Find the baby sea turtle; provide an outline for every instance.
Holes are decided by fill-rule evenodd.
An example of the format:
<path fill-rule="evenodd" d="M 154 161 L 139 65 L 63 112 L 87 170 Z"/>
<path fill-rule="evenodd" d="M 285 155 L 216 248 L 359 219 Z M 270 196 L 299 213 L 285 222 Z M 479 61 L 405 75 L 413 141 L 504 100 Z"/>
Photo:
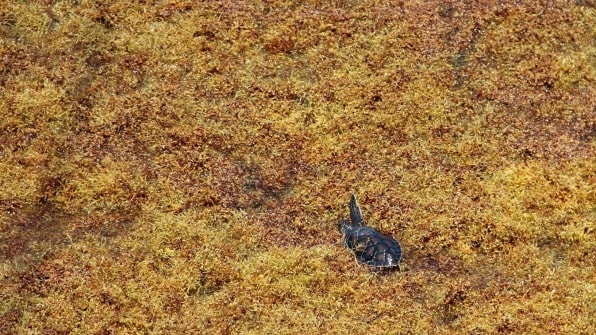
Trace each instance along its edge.
<path fill-rule="evenodd" d="M 399 244 L 396 240 L 389 236 L 385 236 L 376 230 L 366 226 L 359 206 L 358 206 L 355 195 L 351 195 L 349 206 L 350 210 L 350 221 L 344 220 L 340 221 L 338 227 L 343 235 L 343 243 L 346 248 L 353 251 L 358 261 L 372 267 L 379 268 L 389 268 L 398 266 L 400 261 L 402 252 Z"/>

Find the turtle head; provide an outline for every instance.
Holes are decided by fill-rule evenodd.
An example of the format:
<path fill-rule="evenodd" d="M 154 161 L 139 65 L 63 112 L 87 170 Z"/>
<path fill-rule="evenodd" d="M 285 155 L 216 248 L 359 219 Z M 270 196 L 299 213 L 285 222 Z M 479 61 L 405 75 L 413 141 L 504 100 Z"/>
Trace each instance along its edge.
<path fill-rule="evenodd" d="M 337 225 L 338 229 L 342 234 L 342 235 L 346 235 L 346 233 L 352 230 L 354 226 L 351 221 L 345 220 L 340 220 Z"/>

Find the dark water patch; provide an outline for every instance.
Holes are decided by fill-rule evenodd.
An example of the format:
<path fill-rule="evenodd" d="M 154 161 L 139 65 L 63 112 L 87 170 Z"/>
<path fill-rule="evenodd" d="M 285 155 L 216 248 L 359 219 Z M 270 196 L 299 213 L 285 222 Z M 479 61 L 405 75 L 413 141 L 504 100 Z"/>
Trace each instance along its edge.
<path fill-rule="evenodd" d="M 32 206 L 23 204 L 16 202 L 9 202 L 5 201 L 0 205 L 7 210 L 8 216 L 7 224 L 3 225 L 0 229 L 0 257 L 7 260 L 12 260 L 18 257 L 26 255 L 33 256 L 42 254 L 49 250 L 43 250 L 57 244 L 61 244 L 65 239 L 64 231 L 67 223 L 73 218 L 59 210 L 51 203 L 40 204 Z"/>

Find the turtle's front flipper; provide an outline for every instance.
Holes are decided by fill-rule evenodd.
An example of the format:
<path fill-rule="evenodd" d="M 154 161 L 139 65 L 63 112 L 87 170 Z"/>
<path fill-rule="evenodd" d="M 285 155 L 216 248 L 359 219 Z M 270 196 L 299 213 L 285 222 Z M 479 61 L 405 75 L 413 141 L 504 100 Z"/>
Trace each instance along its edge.
<path fill-rule="evenodd" d="M 351 196 L 349 208 L 350 208 L 350 215 L 351 221 L 353 225 L 364 225 L 364 221 L 361 210 L 357 203 L 356 198 L 356 197 L 353 193 Z"/>

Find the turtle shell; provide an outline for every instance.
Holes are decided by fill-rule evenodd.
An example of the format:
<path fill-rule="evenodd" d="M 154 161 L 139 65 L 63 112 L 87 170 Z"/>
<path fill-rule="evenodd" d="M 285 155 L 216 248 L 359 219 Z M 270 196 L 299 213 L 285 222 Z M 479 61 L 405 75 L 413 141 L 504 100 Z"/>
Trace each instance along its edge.
<path fill-rule="evenodd" d="M 352 195 L 350 203 L 350 207 L 351 221 L 340 221 L 339 228 L 343 235 L 343 243 L 346 248 L 353 251 L 357 260 L 369 266 L 380 268 L 398 267 L 402 252 L 399 243 L 391 237 L 382 234 L 373 228 L 365 226 L 360 209 L 356 202 L 356 197 Z"/>

